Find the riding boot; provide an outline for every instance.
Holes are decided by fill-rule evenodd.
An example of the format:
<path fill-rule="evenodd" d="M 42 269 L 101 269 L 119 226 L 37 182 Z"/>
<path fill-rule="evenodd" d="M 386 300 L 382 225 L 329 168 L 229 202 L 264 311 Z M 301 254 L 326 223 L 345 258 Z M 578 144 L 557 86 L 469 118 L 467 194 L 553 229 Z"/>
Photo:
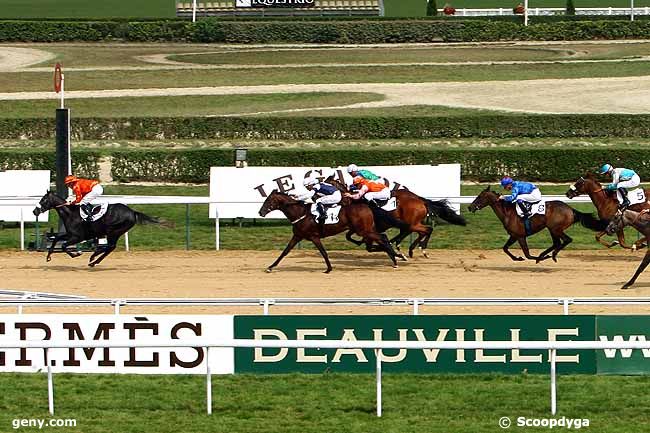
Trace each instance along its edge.
<path fill-rule="evenodd" d="M 618 190 L 621 195 L 623 199 L 623 202 L 619 205 L 619 209 L 623 210 L 627 208 L 630 204 L 630 203 L 629 199 L 627 195 L 627 190 L 624 188 L 619 188 Z"/>
<path fill-rule="evenodd" d="M 326 220 L 327 216 L 326 214 L 325 207 L 322 203 L 317 203 L 317 210 L 319 214 L 318 219 L 317 217 L 317 222 L 319 226 L 319 232 L 321 237 L 323 236 L 324 230 L 324 224 Z"/>
<path fill-rule="evenodd" d="M 519 206 L 522 211 L 523 215 L 522 219 L 523 219 L 524 226 L 526 234 L 528 237 L 531 233 L 531 222 L 530 224 L 531 211 L 528 203 L 522 201 L 518 203 Z"/>

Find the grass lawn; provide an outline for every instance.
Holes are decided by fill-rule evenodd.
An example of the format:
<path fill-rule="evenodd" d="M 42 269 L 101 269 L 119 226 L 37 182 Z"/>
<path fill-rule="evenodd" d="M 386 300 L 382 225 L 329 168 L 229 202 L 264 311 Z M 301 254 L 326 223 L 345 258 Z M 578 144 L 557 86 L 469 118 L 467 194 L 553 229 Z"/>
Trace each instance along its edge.
<path fill-rule="evenodd" d="M 545 375 L 441 375 L 383 374 L 383 418 L 375 416 L 375 378 L 373 374 L 311 374 L 213 376 L 213 415 L 205 414 L 205 377 L 201 376 L 81 375 L 55 374 L 56 419 L 76 419 L 77 427 L 60 431 L 94 433 L 155 432 L 159 433 L 256 432 L 262 428 L 266 432 L 301 433 L 337 432 L 368 433 L 372 432 L 491 433 L 501 431 L 497 423 L 502 416 L 510 417 L 514 424 L 508 431 L 549 431 L 542 428 L 518 428 L 516 422 L 517 417 L 550 418 L 549 376 Z M 602 433 L 626 433 L 647 431 L 647 408 L 650 404 L 647 388 L 650 383 L 649 377 L 597 376 L 566 375 L 558 378 L 558 418 L 589 419 L 589 427 L 584 430 Z M 0 393 L 0 424 L 2 431 L 12 431 L 12 420 L 20 418 L 50 418 L 47 411 L 46 378 L 44 374 L 4 374 L 0 375 L 0 388 L 11 392 Z M 37 429 L 20 428 L 25 432 L 37 432 Z"/>
<path fill-rule="evenodd" d="M 199 87 L 210 86 L 281 84 L 384 83 L 490 81 L 508 81 L 519 80 L 610 77 L 646 76 L 650 67 L 650 61 L 632 62 L 552 64 L 449 66 L 424 66 L 338 67 L 297 68 L 288 73 L 286 68 L 222 70 L 199 70 L 116 71 L 83 71 L 66 73 L 66 91 L 84 90 Z M 0 92 L 41 91 L 51 91 L 52 74 L 47 72 L 0 73 Z"/>
<path fill-rule="evenodd" d="M 500 249 L 507 238 L 507 234 L 491 209 L 487 208 L 472 215 L 464 208 L 462 212 L 468 222 L 468 227 L 453 226 L 443 223 L 436 226 L 429 244 L 429 248 L 478 249 Z M 286 220 L 266 220 L 261 219 L 241 221 L 228 220 L 221 220 L 221 248 L 226 249 L 282 250 L 291 236 L 291 227 Z M 184 249 L 186 239 L 186 205 L 135 205 L 134 209 L 177 223 L 174 229 L 161 228 L 154 226 L 136 226 L 130 233 L 130 241 L 132 250 L 151 250 Z M 191 205 L 190 210 L 190 249 L 214 249 L 214 221 L 208 218 L 208 205 Z M 209 195 L 207 186 L 124 186 L 106 186 L 105 194 L 148 195 L 182 195 L 205 196 Z M 604 248 L 595 242 L 594 233 L 576 224 L 567 232 L 574 240 L 568 249 L 597 249 Z M 6 223 L 0 234 L 0 248 L 17 248 L 19 244 L 19 232 L 16 223 Z M 325 247 L 331 250 L 342 250 L 359 248 L 345 241 L 343 234 L 324 240 Z M 529 237 L 529 245 L 535 249 L 546 248 L 552 243 L 546 231 Z M 564 194 L 569 186 L 550 186 L 544 185 L 540 187 L 544 194 Z M 482 185 L 467 185 L 462 187 L 462 195 L 476 195 L 483 189 Z M 584 212 L 594 212 L 592 204 L 572 204 L 575 208 Z M 56 215 L 51 213 L 47 227 L 57 228 Z M 33 241 L 34 226 L 28 223 L 27 233 Z M 302 242 L 300 248 L 313 249 L 310 242 Z M 634 231 L 630 230 L 627 235 L 629 239 L 637 239 Z M 41 232 L 45 229 L 41 223 Z"/>
<path fill-rule="evenodd" d="M 120 0 L 100 0 L 96 1 L 80 0 L 2 0 L 0 10 L 0 19 L 15 18 L 105 18 L 128 17 L 149 17 L 170 18 L 175 17 L 175 5 L 173 0 L 139 0 L 135 2 Z"/>
<path fill-rule="evenodd" d="M 231 114 L 253 113 L 279 110 L 326 107 L 382 100 L 383 95 L 368 93 L 295 93 L 289 94 L 202 96 L 168 97 L 77 99 L 68 99 L 65 106 L 71 109 L 74 117 L 173 117 L 196 116 L 215 116 Z M 60 106 L 58 100 L 23 100 L 19 101 L 0 101 L 0 118 L 45 118 L 54 116 L 54 110 Z"/>

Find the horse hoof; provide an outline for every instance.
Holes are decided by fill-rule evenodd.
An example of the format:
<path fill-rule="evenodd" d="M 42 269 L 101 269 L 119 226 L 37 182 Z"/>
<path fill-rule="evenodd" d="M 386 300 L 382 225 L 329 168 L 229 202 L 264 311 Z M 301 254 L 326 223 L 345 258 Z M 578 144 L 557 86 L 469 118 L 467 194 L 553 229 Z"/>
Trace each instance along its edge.
<path fill-rule="evenodd" d="M 429 257 L 428 253 L 425 251 L 423 251 L 423 257 L 428 259 Z"/>
<path fill-rule="evenodd" d="M 332 269 L 326 269 L 328 270 L 324 271 L 325 274 L 329 274 L 330 273 Z"/>
<path fill-rule="evenodd" d="M 272 268 L 268 268 L 264 271 L 267 273 L 271 273 L 272 272 Z"/>
<path fill-rule="evenodd" d="M 46 260 L 46 262 L 50 262 L 52 260 L 51 257 L 47 257 Z"/>
<path fill-rule="evenodd" d="M 92 268 L 96 267 L 95 266 L 95 263 L 89 263 L 88 266 Z"/>
<path fill-rule="evenodd" d="M 525 261 L 525 258 L 521 257 L 517 257 L 513 260 L 518 261 Z"/>
<path fill-rule="evenodd" d="M 555 263 L 557 263 L 557 259 L 556 256 L 553 256 L 552 259 Z"/>
<path fill-rule="evenodd" d="M 397 264 L 393 264 L 392 267 L 394 269 L 398 269 L 398 265 Z"/>

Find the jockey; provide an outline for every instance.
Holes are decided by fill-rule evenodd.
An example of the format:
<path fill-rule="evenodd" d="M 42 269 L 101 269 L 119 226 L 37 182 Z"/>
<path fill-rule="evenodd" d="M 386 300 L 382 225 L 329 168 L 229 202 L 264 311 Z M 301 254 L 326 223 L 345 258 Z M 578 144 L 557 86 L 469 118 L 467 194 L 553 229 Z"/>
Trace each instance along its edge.
<path fill-rule="evenodd" d="M 311 196 L 316 205 L 319 214 L 318 223 L 323 224 L 326 218 L 325 207 L 327 205 L 335 205 L 341 202 L 342 196 L 340 191 L 333 186 L 327 183 L 320 182 L 316 176 L 311 175 L 303 180 L 303 186 L 313 194 L 303 195 L 298 199 Z"/>
<path fill-rule="evenodd" d="M 379 180 L 379 176 L 375 175 L 375 174 L 368 170 L 360 170 L 357 165 L 353 164 L 350 164 L 347 168 L 347 172 L 354 178 L 358 176 L 360 176 L 364 178 L 372 181 L 376 181 Z"/>
<path fill-rule="evenodd" d="M 73 191 L 74 197 L 69 197 L 67 201 L 68 205 L 78 204 L 83 209 L 87 216 L 86 221 L 92 221 L 92 206 L 91 202 L 103 194 L 103 189 L 98 180 L 85 179 L 70 175 L 64 179 L 65 185 Z"/>
<path fill-rule="evenodd" d="M 498 198 L 507 202 L 518 204 L 524 215 L 524 220 L 528 220 L 530 216 L 530 206 L 525 203 L 535 203 L 542 200 L 542 196 L 540 190 L 532 183 L 520 181 L 514 181 L 511 177 L 506 176 L 501 179 L 500 183 L 503 188 L 511 191 L 511 195 L 502 195 Z"/>
<path fill-rule="evenodd" d="M 390 189 L 378 178 L 377 180 L 370 180 L 358 174 L 353 180 L 353 184 L 358 190 L 354 193 L 346 193 L 345 196 L 355 200 L 357 200 L 363 197 L 371 204 L 376 204 L 375 200 L 389 200 L 391 197 Z"/>
<path fill-rule="evenodd" d="M 634 188 L 640 186 L 640 178 L 637 173 L 633 170 L 625 168 L 613 168 L 613 166 L 609 164 L 604 164 L 600 169 L 600 174 L 612 174 L 612 183 L 609 184 L 604 188 L 609 191 L 617 190 L 617 196 L 621 204 L 618 208 L 624 209 L 631 204 L 627 196 L 627 188 Z"/>

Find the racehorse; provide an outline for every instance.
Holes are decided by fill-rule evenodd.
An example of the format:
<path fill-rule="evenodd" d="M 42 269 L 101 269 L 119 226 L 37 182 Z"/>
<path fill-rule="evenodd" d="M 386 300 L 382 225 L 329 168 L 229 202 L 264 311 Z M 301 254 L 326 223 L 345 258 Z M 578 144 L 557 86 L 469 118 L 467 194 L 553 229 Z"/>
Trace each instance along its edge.
<path fill-rule="evenodd" d="M 153 218 L 131 209 L 123 204 L 113 204 L 109 205 L 105 215 L 96 221 L 86 222 L 80 217 L 79 206 L 71 206 L 62 198 L 49 190 L 41 199 L 38 206 L 32 211 L 36 216 L 51 209 L 55 210 L 66 229 L 65 233 L 57 234 L 50 246 L 46 259 L 49 263 L 55 246 L 57 242 L 63 241 L 62 248 L 72 258 L 78 257 L 82 253 L 69 251 L 68 246 L 87 240 L 106 237 L 108 244 L 98 246 L 89 259 L 88 266 L 93 267 L 98 264 L 115 249 L 119 238 L 136 224 L 156 224 L 171 228 L 170 223 Z"/>
<path fill-rule="evenodd" d="M 629 209 L 622 212 L 618 211 L 612 219 L 606 229 L 607 234 L 612 234 L 623 230 L 626 225 L 630 225 L 639 231 L 644 237 L 646 244 L 650 239 L 650 219 L 648 215 L 650 212 L 649 208 L 641 211 L 636 211 Z M 646 253 L 632 278 L 620 288 L 627 289 L 632 286 L 638 277 L 646 268 L 650 262 L 650 248 Z"/>
<path fill-rule="evenodd" d="M 582 194 L 587 194 L 590 198 L 597 210 L 599 218 L 605 220 L 610 220 L 618 211 L 619 204 L 615 194 L 609 194 L 596 179 L 593 174 L 587 173 L 576 181 L 569 189 L 566 193 L 566 196 L 571 199 Z M 617 233 L 618 242 L 608 243 L 600 239 L 606 234 L 605 231 L 596 234 L 596 240 L 603 245 L 610 248 L 618 244 L 627 249 L 635 249 L 643 245 L 643 239 L 636 241 L 631 248 L 625 242 L 624 230 L 621 228 Z M 639 203 L 629 206 L 628 209 L 638 211 L 650 208 L 650 205 L 647 200 L 643 203 Z M 646 197 L 649 197 L 650 190 L 644 190 Z"/>
<path fill-rule="evenodd" d="M 287 194 L 274 190 L 265 200 L 259 212 L 260 216 L 264 217 L 273 210 L 281 210 L 293 226 L 293 236 L 279 257 L 267 268 L 267 272 L 271 272 L 279 263 L 295 246 L 300 240 L 307 239 L 314 244 L 324 259 L 327 267 L 325 273 L 331 272 L 332 268 L 327 252 L 321 242 L 321 238 L 332 236 L 347 230 L 354 232 L 362 237 L 368 251 L 375 251 L 373 243 L 377 243 L 380 250 L 385 251 L 393 263 L 393 267 L 397 267 L 396 254 L 390 245 L 386 236 L 376 232 L 372 210 L 367 205 L 354 203 L 342 205 L 339 215 L 339 221 L 334 224 L 319 225 L 312 217 L 311 210 L 311 205 L 295 200 Z"/>
<path fill-rule="evenodd" d="M 413 251 L 417 245 L 424 256 L 428 257 L 426 249 L 433 230 L 432 226 L 423 224 L 424 219 L 428 216 L 439 217 L 452 224 L 465 226 L 466 222 L 464 218 L 456 213 L 445 200 L 434 201 L 421 197 L 406 189 L 399 189 L 392 192 L 392 196 L 398 201 L 396 210 L 386 212 L 377 208 L 375 219 L 378 232 L 383 232 L 392 227 L 397 227 L 401 231 L 389 241 L 395 244 L 396 250 L 400 253 L 400 243 L 412 232 L 419 234 L 409 247 L 409 257 L 413 258 Z M 324 181 L 334 186 L 342 192 L 348 192 L 347 186 L 334 178 L 334 176 L 330 176 Z M 345 238 L 359 246 L 363 243 L 352 238 L 352 233 L 348 232 Z M 382 211 L 387 214 L 388 218 L 382 216 Z"/>
<path fill-rule="evenodd" d="M 551 258 L 557 263 L 557 254 L 573 241 L 564 231 L 578 221 L 585 227 L 592 230 L 604 230 L 608 222 L 601 220 L 597 220 L 590 214 L 580 212 L 559 201 L 546 201 L 545 215 L 535 215 L 530 218 L 530 233 L 527 234 L 523 219 L 518 216 L 514 204 L 499 200 L 499 193 L 490 190 L 490 186 L 484 189 L 469 206 L 469 210 L 473 213 L 487 206 L 491 207 L 510 236 L 503 247 L 503 251 L 514 261 L 524 261 L 524 258 L 515 256 L 509 251 L 509 247 L 517 240 L 526 258 L 538 262 Z M 531 255 L 525 238 L 544 229 L 548 228 L 554 244 L 537 256 Z M 552 256 L 548 255 L 552 250 Z"/>

